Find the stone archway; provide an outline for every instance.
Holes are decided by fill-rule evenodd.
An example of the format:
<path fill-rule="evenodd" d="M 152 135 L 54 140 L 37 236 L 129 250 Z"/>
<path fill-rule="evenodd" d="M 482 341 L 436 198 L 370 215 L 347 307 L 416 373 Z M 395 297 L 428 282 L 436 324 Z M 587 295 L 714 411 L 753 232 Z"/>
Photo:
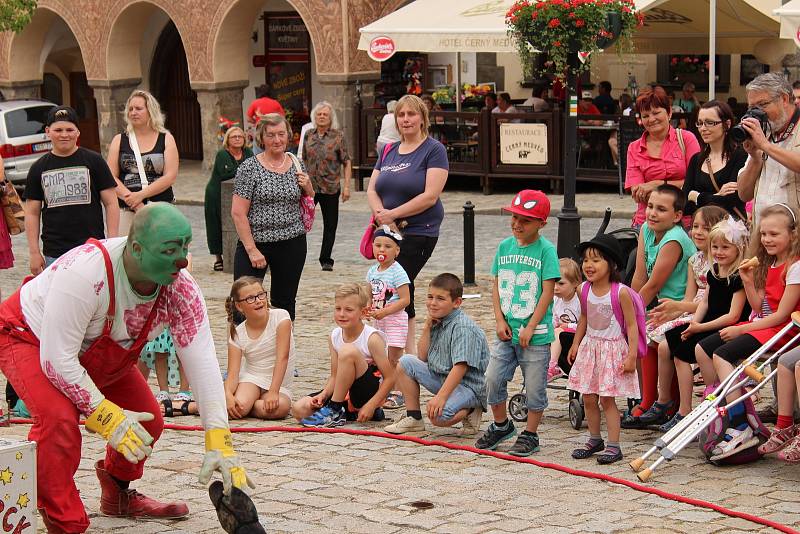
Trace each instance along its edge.
<path fill-rule="evenodd" d="M 95 150 L 100 150 L 96 104 L 92 88 L 88 85 L 84 54 L 87 46 L 80 41 L 79 34 L 74 31 L 74 21 L 69 20 L 69 13 L 60 14 L 46 7 L 41 7 L 35 12 L 30 24 L 21 32 L 12 36 L 9 47 L 8 79 L 13 81 L 3 91 L 6 98 L 41 97 L 45 72 L 50 82 L 57 80 L 57 84 L 50 84 L 59 94 L 48 93 L 56 102 L 71 106 L 78 112 L 82 146 Z"/>

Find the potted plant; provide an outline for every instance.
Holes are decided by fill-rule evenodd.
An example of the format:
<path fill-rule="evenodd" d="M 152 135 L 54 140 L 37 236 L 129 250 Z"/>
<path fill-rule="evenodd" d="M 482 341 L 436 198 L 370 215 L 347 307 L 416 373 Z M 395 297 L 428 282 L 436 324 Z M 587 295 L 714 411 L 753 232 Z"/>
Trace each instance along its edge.
<path fill-rule="evenodd" d="M 636 10 L 634 0 L 548 0 L 544 1 L 516 0 L 507 13 L 506 20 L 509 34 L 516 43 L 522 60 L 529 64 L 533 53 L 544 53 L 548 56 L 547 69 L 562 80 L 568 74 L 578 75 L 589 68 L 588 56 L 614 44 L 619 54 L 633 52 L 633 32 L 643 24 L 643 15 Z M 585 61 L 581 62 L 575 60 L 579 52 Z"/>

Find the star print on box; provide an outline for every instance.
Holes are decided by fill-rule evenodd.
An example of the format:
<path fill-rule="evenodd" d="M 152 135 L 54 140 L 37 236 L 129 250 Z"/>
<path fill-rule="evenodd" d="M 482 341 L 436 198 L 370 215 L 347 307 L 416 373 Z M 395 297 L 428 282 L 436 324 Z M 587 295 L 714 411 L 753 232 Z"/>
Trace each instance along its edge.
<path fill-rule="evenodd" d="M 0 440 L 0 487 L 2 491 L 0 496 L 0 531 L 17 534 L 35 534 L 37 527 L 37 517 L 35 510 L 37 497 L 36 490 L 36 446 L 34 442 L 16 440 L 3 437 Z"/>

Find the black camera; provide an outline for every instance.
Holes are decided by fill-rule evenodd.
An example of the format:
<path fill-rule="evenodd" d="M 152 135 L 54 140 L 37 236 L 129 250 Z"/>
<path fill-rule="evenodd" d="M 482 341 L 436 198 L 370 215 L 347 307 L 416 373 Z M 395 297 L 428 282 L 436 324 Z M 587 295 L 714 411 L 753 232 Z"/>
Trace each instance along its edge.
<path fill-rule="evenodd" d="M 769 121 L 766 113 L 760 108 L 756 107 L 752 107 L 745 112 L 741 118 L 742 121 L 747 118 L 754 118 L 759 122 L 761 129 L 766 135 L 769 125 Z M 742 127 L 741 123 L 733 127 L 729 133 L 732 139 L 737 143 L 741 143 L 750 138 L 751 137 L 747 130 Z"/>

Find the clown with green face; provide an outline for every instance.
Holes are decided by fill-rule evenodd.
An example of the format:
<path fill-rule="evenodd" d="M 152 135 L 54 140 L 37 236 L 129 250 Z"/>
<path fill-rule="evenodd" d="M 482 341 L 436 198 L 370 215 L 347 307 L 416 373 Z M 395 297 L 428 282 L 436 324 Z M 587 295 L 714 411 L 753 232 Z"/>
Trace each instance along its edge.
<path fill-rule="evenodd" d="M 130 483 L 142 477 L 145 463 L 164 427 L 159 404 L 135 366 L 143 345 L 169 327 L 177 355 L 192 386 L 205 433 L 205 453 L 198 477 L 205 485 L 217 471 L 222 475 L 225 493 L 252 484 L 236 454 L 228 424 L 225 395 L 203 294 L 185 267 L 193 230 L 187 218 L 172 204 L 153 202 L 136 212 L 129 236 L 89 242 L 67 252 L 0 305 L 0 325 L 12 331 L 27 331 L 27 336 L 0 336 L 0 368 L 17 390 L 37 421 L 35 429 L 39 433 L 37 462 L 39 507 L 49 532 L 80 533 L 89 527 L 89 519 L 74 483 L 75 471 L 81 460 L 81 433 L 77 427 L 79 419 L 85 419 L 85 428 L 107 440 L 106 457 L 94 464 L 101 488 L 100 511 L 105 516 L 174 520 L 190 513 L 184 502 L 162 502 L 129 488 Z"/>
<path fill-rule="evenodd" d="M 141 288 L 145 290 L 140 294 L 152 294 L 155 289 L 152 285 L 169 285 L 178 278 L 180 270 L 188 266 L 188 248 L 192 238 L 192 230 L 188 221 L 182 213 L 172 205 L 167 203 L 151 203 L 137 213 L 128 238 L 125 268 L 132 285 L 137 289 Z"/>

